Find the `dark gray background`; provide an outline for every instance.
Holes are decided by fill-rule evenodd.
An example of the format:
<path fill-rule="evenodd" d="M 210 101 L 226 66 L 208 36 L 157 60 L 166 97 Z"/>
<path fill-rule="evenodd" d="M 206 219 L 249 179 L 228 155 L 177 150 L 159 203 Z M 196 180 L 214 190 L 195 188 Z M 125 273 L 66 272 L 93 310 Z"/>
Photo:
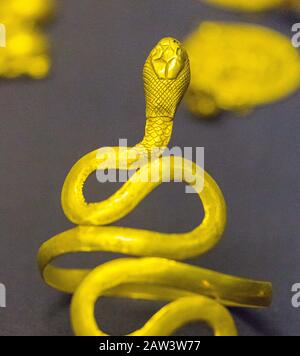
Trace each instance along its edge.
<path fill-rule="evenodd" d="M 69 319 L 69 297 L 46 286 L 40 278 L 36 263 L 36 254 L 41 242 L 73 226 L 64 216 L 60 204 L 60 191 L 65 177 L 74 162 L 86 153 L 98 147 L 117 145 L 119 138 L 128 138 L 129 144 L 135 144 L 141 138 L 144 128 L 144 103 L 141 73 L 144 61 L 149 51 L 160 38 L 169 35 L 182 39 L 203 20 L 227 20 L 255 22 L 274 28 L 290 36 L 290 28 L 295 19 L 279 13 L 253 16 L 236 14 L 208 7 L 194 0 L 108 0 L 64 0 L 61 4 L 56 21 L 48 30 L 52 37 L 54 63 L 51 77 L 42 81 L 0 81 L 1 128 L 1 192 L 0 281 L 7 286 L 7 309 L 0 309 L 0 335 L 72 335 Z M 212 122 L 204 122 L 192 116 L 182 106 L 177 115 L 171 145 L 188 146 L 205 146 L 206 170 L 216 179 L 224 193 L 228 206 L 228 227 L 223 239 L 215 249 L 205 255 L 195 259 L 192 263 L 226 273 L 273 281 L 274 287 L 274 301 L 271 308 L 264 310 L 235 309 L 233 313 L 240 335 L 298 335 L 300 330 L 300 311 L 291 307 L 291 285 L 300 281 L 299 200 L 299 175 L 300 92 L 276 104 L 260 108 L 245 117 L 227 114 Z M 197 196 L 184 194 L 184 186 L 180 184 L 165 184 L 154 192 L 129 216 L 117 224 L 122 225 L 168 231 L 185 231 L 194 227 L 203 217 Z M 97 319 L 105 331 L 117 334 L 126 333 L 142 325 L 149 316 L 160 307 L 159 303 L 112 300 L 102 300 L 97 307 Z M 106 197 L 116 189 L 116 185 L 99 186 L 92 177 L 88 182 L 87 195 L 94 200 Z M 78 266 L 96 265 L 112 258 L 111 254 L 100 253 L 76 258 Z M 179 330 L 178 335 L 207 334 L 207 330 L 198 324 Z"/>

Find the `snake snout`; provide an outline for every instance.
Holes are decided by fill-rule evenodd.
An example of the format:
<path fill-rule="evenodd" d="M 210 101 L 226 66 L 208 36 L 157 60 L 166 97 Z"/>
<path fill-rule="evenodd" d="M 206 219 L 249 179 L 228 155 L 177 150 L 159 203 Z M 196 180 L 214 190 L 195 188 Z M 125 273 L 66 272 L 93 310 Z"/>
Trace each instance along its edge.
<path fill-rule="evenodd" d="M 169 37 L 168 38 L 164 38 L 155 46 L 150 55 L 150 61 L 154 70 L 156 74 L 159 79 L 168 79 L 173 80 L 177 78 L 179 74 L 183 69 L 187 60 L 187 54 L 185 50 L 179 41 L 173 38 Z"/>

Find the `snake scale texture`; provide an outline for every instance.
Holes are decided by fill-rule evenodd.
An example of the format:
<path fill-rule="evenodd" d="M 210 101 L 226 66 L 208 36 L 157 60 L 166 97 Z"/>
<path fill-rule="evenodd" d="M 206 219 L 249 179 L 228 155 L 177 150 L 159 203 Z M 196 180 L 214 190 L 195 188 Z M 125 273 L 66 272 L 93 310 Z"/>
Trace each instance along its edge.
<path fill-rule="evenodd" d="M 225 306 L 261 307 L 270 305 L 271 295 L 271 283 L 249 280 L 222 274 L 179 262 L 181 260 L 201 255 L 216 245 L 224 231 L 226 223 L 226 207 L 222 193 L 215 181 L 197 165 L 180 157 L 167 157 L 160 154 L 155 160 L 146 160 L 122 187 L 106 200 L 95 203 L 87 202 L 83 194 L 83 188 L 87 178 L 98 169 L 126 169 L 138 160 L 149 156 L 154 150 L 166 147 L 170 139 L 176 110 L 189 84 L 190 72 L 188 55 L 180 43 L 172 38 L 164 38 L 152 50 L 144 66 L 144 76 L 146 107 L 146 122 L 145 135 L 141 142 L 132 148 L 110 147 L 111 154 L 96 150 L 86 155 L 75 164 L 67 176 L 62 192 L 62 206 L 65 214 L 77 227 L 59 234 L 43 244 L 38 252 L 38 263 L 43 278 L 47 284 L 63 292 L 74 294 L 71 305 L 71 320 L 73 329 L 76 335 L 107 335 L 99 328 L 94 315 L 94 307 L 98 298 L 106 296 L 165 301 L 169 302 L 138 330 L 129 335 L 170 335 L 179 328 L 192 321 L 203 321 L 213 329 L 215 335 L 236 335 L 237 331 L 233 319 Z M 166 233 L 122 227 L 104 226 L 114 222 L 127 215 L 154 189 L 159 186 L 164 179 L 165 172 L 171 172 L 171 180 L 177 181 L 181 177 L 184 164 L 188 168 L 184 170 L 183 180 L 194 188 L 203 204 L 205 216 L 202 222 L 194 230 L 184 233 Z M 55 266 L 52 262 L 56 257 L 70 253 L 106 251 L 135 256 L 131 258 L 116 259 L 90 270 L 86 269 L 66 269 Z M 153 166 L 157 166 L 159 171 L 159 179 L 155 181 L 146 181 L 142 178 Z M 203 173 L 201 188 L 195 182 L 194 176 L 198 171 Z M 108 159 L 115 154 L 116 160 Z"/>

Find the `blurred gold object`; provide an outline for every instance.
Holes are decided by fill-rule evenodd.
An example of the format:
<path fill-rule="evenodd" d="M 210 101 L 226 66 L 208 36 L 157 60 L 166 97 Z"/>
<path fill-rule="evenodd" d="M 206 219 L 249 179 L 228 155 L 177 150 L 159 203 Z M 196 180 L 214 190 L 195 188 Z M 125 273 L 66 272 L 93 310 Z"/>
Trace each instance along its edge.
<path fill-rule="evenodd" d="M 188 107 L 193 113 L 205 116 L 215 115 L 221 110 L 247 112 L 257 106 L 276 101 L 290 94 L 300 86 L 300 59 L 298 51 L 292 45 L 290 39 L 272 30 L 255 25 L 205 22 L 185 40 L 185 46 L 189 54 L 191 64 L 192 76 L 191 84 L 185 100 Z"/>
<path fill-rule="evenodd" d="M 290 1 L 286 0 L 203 0 L 206 2 L 215 5 L 244 11 L 253 12 L 262 11 L 282 6 L 283 5 L 285 5 Z"/>
<path fill-rule="evenodd" d="M 298 14 L 300 14 L 300 0 L 288 0 L 288 7 Z"/>
<path fill-rule="evenodd" d="M 0 22 L 5 32 L 1 35 L 5 36 L 5 46 L 0 48 L 0 76 L 8 78 L 14 78 L 22 76 L 28 76 L 36 79 L 45 77 L 49 72 L 51 64 L 49 53 L 49 45 L 47 37 L 43 33 L 39 26 L 51 18 L 54 12 L 54 0 L 0 0 Z"/>
<path fill-rule="evenodd" d="M 204 2 L 221 7 L 229 8 L 240 11 L 251 12 L 257 12 L 269 10 L 278 8 L 294 10 L 300 12 L 300 0 L 203 0 Z"/>

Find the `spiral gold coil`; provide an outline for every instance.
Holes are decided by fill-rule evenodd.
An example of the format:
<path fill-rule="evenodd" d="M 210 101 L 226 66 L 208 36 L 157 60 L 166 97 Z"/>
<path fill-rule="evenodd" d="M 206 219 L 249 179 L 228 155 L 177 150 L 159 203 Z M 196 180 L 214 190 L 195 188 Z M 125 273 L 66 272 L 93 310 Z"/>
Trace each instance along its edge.
<path fill-rule="evenodd" d="M 269 305 L 271 301 L 272 287 L 270 283 L 239 278 L 185 264 L 177 261 L 200 255 L 213 248 L 222 236 L 226 223 L 226 207 L 222 193 L 215 181 L 195 163 L 179 157 L 167 157 L 160 154 L 152 161 L 147 157 L 157 148 L 162 149 L 167 145 L 171 136 L 174 117 L 178 106 L 189 84 L 190 78 L 189 60 L 186 51 L 176 39 L 164 38 L 154 47 L 144 66 L 144 75 L 146 106 L 146 123 L 145 136 L 139 144 L 131 148 L 115 147 L 104 150 L 96 150 L 84 156 L 73 167 L 67 177 L 62 190 L 62 207 L 67 217 L 74 223 L 80 225 L 54 237 L 42 245 L 38 254 L 38 264 L 43 278 L 47 284 L 61 291 L 74 294 L 71 307 L 71 321 L 75 335 L 107 335 L 98 326 L 94 316 L 94 305 L 99 297 L 107 296 L 166 301 L 170 302 L 151 318 L 141 329 L 135 331 L 129 335 L 169 335 L 182 326 L 192 321 L 204 321 L 214 330 L 214 334 L 232 336 L 237 334 L 234 322 L 230 314 L 224 306 L 264 307 Z M 205 217 L 198 227 L 188 233 L 165 233 L 121 227 L 103 226 L 116 221 L 130 213 L 142 200 L 164 181 L 166 173 L 171 171 L 170 180 L 177 181 L 181 178 L 195 189 L 204 207 Z M 144 157 L 148 158 L 119 190 L 106 200 L 96 203 L 87 203 L 83 194 L 83 186 L 88 176 L 98 169 L 126 169 Z M 82 269 L 66 269 L 55 266 L 51 262 L 58 256 L 76 252 L 91 252 L 94 251 L 108 251 L 143 257 L 117 259 L 104 264 L 92 270 Z M 143 180 L 153 168 L 157 168 L 159 173 L 157 181 Z M 195 173 L 204 176 L 199 185 L 195 178 Z"/>

